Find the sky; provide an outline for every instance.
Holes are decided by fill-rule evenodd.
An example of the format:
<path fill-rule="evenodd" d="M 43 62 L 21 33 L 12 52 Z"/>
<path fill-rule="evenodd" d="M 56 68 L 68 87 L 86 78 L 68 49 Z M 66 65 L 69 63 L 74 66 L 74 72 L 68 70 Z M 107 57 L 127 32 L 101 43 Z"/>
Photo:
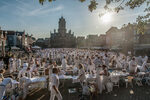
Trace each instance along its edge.
<path fill-rule="evenodd" d="M 90 34 L 95 34 L 99 35 L 101 34 L 105 34 L 106 31 L 113 26 L 120 28 L 123 24 L 132 23 L 136 22 L 136 17 L 137 19 L 138 15 L 143 15 L 144 5 L 140 7 L 133 10 L 132 10 L 127 7 L 123 10 L 118 13 L 111 13 L 111 17 L 109 22 L 104 22 L 99 16 L 99 14 L 105 11 L 103 8 L 105 3 L 104 0 L 97 0 L 99 4 L 96 10 L 91 13 L 88 9 L 88 7 L 90 0 L 86 0 L 86 2 L 82 3 L 77 0 L 57 0 L 51 3 L 47 2 L 44 3 L 44 5 L 39 4 L 38 0 L 0 0 L 0 26 L 2 29 L 9 30 L 21 31 L 25 30 L 25 32 L 29 34 L 33 34 L 34 37 L 39 38 L 43 38 L 50 37 L 50 31 L 53 32 L 55 28 L 57 31 L 58 27 L 58 21 L 61 16 L 62 16 L 66 19 L 67 25 L 66 23 L 67 31 L 71 29 L 75 36 L 86 36 Z M 111 7 L 115 7 L 119 4 L 112 4 Z"/>

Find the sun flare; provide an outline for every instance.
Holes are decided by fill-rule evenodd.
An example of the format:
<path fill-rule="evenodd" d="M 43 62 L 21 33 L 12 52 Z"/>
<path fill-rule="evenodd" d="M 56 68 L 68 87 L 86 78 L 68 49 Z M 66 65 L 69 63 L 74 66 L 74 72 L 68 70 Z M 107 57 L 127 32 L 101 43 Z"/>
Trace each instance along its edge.
<path fill-rule="evenodd" d="M 112 19 L 112 13 L 108 13 L 104 14 L 101 18 L 102 22 L 107 23 L 109 23 Z"/>

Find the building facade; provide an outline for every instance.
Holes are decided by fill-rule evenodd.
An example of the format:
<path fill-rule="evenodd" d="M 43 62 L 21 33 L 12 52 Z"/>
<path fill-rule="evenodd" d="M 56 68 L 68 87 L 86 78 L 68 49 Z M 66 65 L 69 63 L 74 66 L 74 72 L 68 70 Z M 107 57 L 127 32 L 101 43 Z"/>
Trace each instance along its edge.
<path fill-rule="evenodd" d="M 1 30 L 1 26 L 0 28 L 0 56 L 5 56 L 5 51 L 6 39 L 6 34 Z"/>
<path fill-rule="evenodd" d="M 59 20 L 58 32 L 57 33 L 55 29 L 54 28 L 54 33 L 50 33 L 50 37 L 51 35 L 50 39 L 51 47 L 54 48 L 72 48 L 76 47 L 76 36 L 75 38 L 74 33 L 73 35 L 70 29 L 68 33 L 66 27 L 66 22 L 64 18 L 62 16 Z"/>
<path fill-rule="evenodd" d="M 99 39 L 98 35 L 88 35 L 86 39 L 86 43 L 87 47 L 92 48 L 92 47 L 96 47 L 100 46 L 99 43 Z"/>
<path fill-rule="evenodd" d="M 99 37 L 99 45 L 102 47 L 106 47 L 106 35 L 105 34 L 101 34 Z"/>
<path fill-rule="evenodd" d="M 82 48 L 86 47 L 86 40 L 84 36 L 78 36 L 76 40 L 76 47 L 78 48 Z"/>
<path fill-rule="evenodd" d="M 15 46 L 21 48 L 26 45 L 25 41 L 26 43 L 25 38 L 25 31 L 21 32 L 17 31 L 3 30 L 3 32 L 7 34 L 7 37 L 6 42 L 8 47 L 12 47 Z"/>
<path fill-rule="evenodd" d="M 111 27 L 106 33 L 106 44 L 108 48 L 113 49 L 119 49 L 123 42 L 123 35 L 124 31 L 121 30 L 116 27 Z"/>

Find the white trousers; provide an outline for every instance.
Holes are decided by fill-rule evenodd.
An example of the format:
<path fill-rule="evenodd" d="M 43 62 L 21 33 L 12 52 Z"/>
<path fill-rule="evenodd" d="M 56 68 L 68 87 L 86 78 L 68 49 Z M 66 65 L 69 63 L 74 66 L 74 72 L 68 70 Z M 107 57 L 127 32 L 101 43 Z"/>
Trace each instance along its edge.
<path fill-rule="evenodd" d="M 4 86 L 0 86 L 0 100 L 3 100 L 5 93 L 6 87 Z"/>
<path fill-rule="evenodd" d="M 58 90 L 58 93 L 56 93 L 56 92 L 53 88 L 52 86 L 51 91 L 50 100 L 55 100 L 55 96 L 56 96 L 58 100 L 62 100 L 62 96 Z"/>

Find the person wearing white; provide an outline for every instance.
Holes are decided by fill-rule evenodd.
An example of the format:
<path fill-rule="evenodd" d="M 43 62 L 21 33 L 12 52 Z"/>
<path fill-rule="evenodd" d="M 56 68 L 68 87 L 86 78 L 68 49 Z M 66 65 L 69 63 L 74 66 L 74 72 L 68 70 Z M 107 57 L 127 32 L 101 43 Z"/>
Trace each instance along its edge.
<path fill-rule="evenodd" d="M 64 71 L 66 71 L 67 61 L 65 56 L 62 60 L 62 67 Z"/>
<path fill-rule="evenodd" d="M 20 78 L 19 82 L 21 83 L 19 85 L 21 86 L 19 87 L 23 89 L 23 99 L 25 99 L 27 95 L 28 91 L 28 87 L 31 82 L 32 82 L 30 78 L 26 77 L 21 77 L 23 78 Z"/>
<path fill-rule="evenodd" d="M 17 70 L 20 70 L 21 64 L 21 59 L 19 58 L 16 60 Z"/>
<path fill-rule="evenodd" d="M 25 63 L 24 61 L 22 70 L 19 71 L 18 77 L 19 79 L 22 75 L 22 77 L 25 76 L 26 71 L 28 67 L 28 63 L 26 61 Z"/>
<path fill-rule="evenodd" d="M 129 72 L 133 74 L 137 71 L 137 61 L 136 63 L 135 58 L 131 58 L 133 59 L 129 62 Z"/>
<path fill-rule="evenodd" d="M 0 100 L 3 100 L 4 95 L 5 96 L 6 87 L 9 83 L 12 87 L 12 79 L 10 78 L 4 78 L 2 82 L 0 84 Z"/>
<path fill-rule="evenodd" d="M 90 74 L 94 74 L 95 66 L 91 59 L 90 60 L 90 61 L 88 65 L 88 68 L 90 72 Z"/>
<path fill-rule="evenodd" d="M 59 83 L 58 70 L 57 68 L 53 68 L 53 73 L 51 77 L 51 91 L 50 100 L 55 100 L 55 96 L 56 96 L 58 100 L 62 100 L 63 99 L 59 90 L 58 91 Z"/>
<path fill-rule="evenodd" d="M 102 85 L 103 79 L 102 75 L 100 75 L 101 70 L 102 72 L 102 67 L 99 65 L 96 69 L 96 82 L 99 92 L 102 93 L 103 87 Z"/>
<path fill-rule="evenodd" d="M 0 70 L 3 69 L 4 65 L 4 63 L 1 57 L 0 60 Z"/>
<path fill-rule="evenodd" d="M 13 55 L 9 60 L 9 70 L 11 74 L 14 70 L 13 70 L 15 65 L 14 61 L 15 63 Z"/>
<path fill-rule="evenodd" d="M 85 73 L 86 75 L 84 68 L 85 67 L 81 64 L 79 64 L 79 75 L 78 79 L 80 80 L 82 86 L 83 84 L 83 82 L 87 80 L 86 79 Z"/>

